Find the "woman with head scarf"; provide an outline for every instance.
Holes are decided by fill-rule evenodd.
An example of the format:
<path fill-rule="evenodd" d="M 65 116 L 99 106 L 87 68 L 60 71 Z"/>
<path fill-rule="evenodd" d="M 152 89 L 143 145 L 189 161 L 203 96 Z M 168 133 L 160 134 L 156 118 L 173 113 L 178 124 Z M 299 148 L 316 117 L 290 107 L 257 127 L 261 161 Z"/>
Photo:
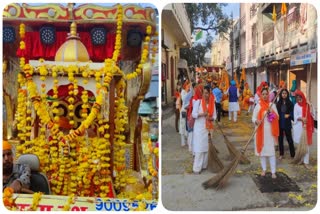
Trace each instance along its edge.
<path fill-rule="evenodd" d="M 194 89 L 194 94 L 189 103 L 189 106 L 187 112 L 187 118 L 188 120 L 191 119 L 192 115 L 192 112 L 194 104 L 197 100 L 201 100 L 202 99 L 203 89 L 203 85 L 199 84 L 201 85 L 197 85 Z M 188 127 L 188 146 L 189 150 L 193 155 L 193 127 Z"/>
<path fill-rule="evenodd" d="M 311 107 L 307 102 L 305 96 L 302 91 L 296 89 L 295 93 L 297 102 L 294 107 L 294 112 L 293 133 L 293 141 L 297 144 L 302 143 L 300 142 L 301 140 L 302 132 L 305 131 L 304 128 L 306 129 L 306 135 L 307 151 L 306 155 L 302 158 L 301 162 L 303 162 L 306 168 L 309 168 L 308 163 L 309 165 L 309 148 L 312 144 L 312 134 L 314 130 L 313 108 L 312 110 Z"/>
<path fill-rule="evenodd" d="M 278 141 L 279 139 L 279 160 L 283 159 L 284 154 L 283 135 L 284 132 L 286 136 L 286 138 L 288 142 L 290 153 L 292 159 L 295 155 L 295 150 L 293 142 L 291 130 L 292 126 L 291 122 L 293 119 L 293 105 L 289 98 L 289 91 L 286 89 L 282 89 L 279 95 L 279 99 L 277 103 L 277 110 L 279 114 L 279 131 L 280 129 Z"/>
<path fill-rule="evenodd" d="M 195 156 L 193 166 L 193 172 L 198 175 L 202 169 L 206 169 L 208 165 L 208 153 L 209 145 L 208 147 L 209 138 L 209 134 L 212 129 L 213 131 L 213 122 L 216 118 L 216 112 L 214 96 L 211 92 L 210 87 L 205 86 L 203 90 L 203 94 L 201 99 L 196 100 L 193 105 L 192 115 L 195 120 L 193 132 L 193 151 Z"/>
<path fill-rule="evenodd" d="M 261 88 L 261 95 L 259 103 L 255 106 L 252 118 L 252 122 L 254 123 L 257 128 L 257 131 L 255 135 L 255 154 L 260 157 L 260 159 L 262 170 L 261 176 L 265 176 L 266 172 L 267 164 L 267 159 L 269 159 L 270 166 L 272 175 L 272 178 L 276 178 L 276 163 L 275 148 L 275 144 L 277 144 L 279 133 L 278 114 L 276 106 L 268 100 L 269 93 L 267 88 Z"/>
<path fill-rule="evenodd" d="M 236 122 L 237 120 L 237 113 L 240 109 L 239 102 L 238 104 L 238 99 L 240 95 L 239 90 L 236 86 L 236 83 L 233 79 L 231 82 L 231 85 L 227 91 L 227 93 L 229 96 L 229 109 L 228 107 L 229 115 L 229 121 L 231 121 L 232 117 L 232 112 L 233 114 L 233 121 Z"/>

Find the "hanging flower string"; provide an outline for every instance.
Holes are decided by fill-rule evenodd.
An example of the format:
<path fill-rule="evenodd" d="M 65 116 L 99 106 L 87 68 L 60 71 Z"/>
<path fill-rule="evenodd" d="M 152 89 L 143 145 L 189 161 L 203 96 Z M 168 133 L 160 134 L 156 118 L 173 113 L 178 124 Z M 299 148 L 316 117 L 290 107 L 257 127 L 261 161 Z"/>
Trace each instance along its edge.
<path fill-rule="evenodd" d="M 36 211 L 41 199 L 43 193 L 39 192 L 37 192 L 33 194 L 33 198 L 31 206 L 26 210 L 30 211 Z"/>
<path fill-rule="evenodd" d="M 72 206 L 70 205 L 75 203 L 75 198 L 74 194 L 71 194 L 67 200 L 66 204 L 63 206 L 63 211 L 69 211 L 71 207 Z"/>
<path fill-rule="evenodd" d="M 20 42 L 20 46 L 19 46 L 22 57 L 20 59 L 20 68 L 23 68 L 25 64 L 25 54 L 26 56 L 25 52 L 26 46 L 24 39 L 25 39 L 25 26 L 22 22 L 19 27 Z"/>
<path fill-rule="evenodd" d="M 154 35 L 152 42 L 152 49 L 151 58 L 151 62 L 153 65 L 156 61 L 156 56 L 158 52 L 158 41 L 157 37 L 158 39 L 157 35 L 158 37 L 158 33 L 157 31 Z"/>
<path fill-rule="evenodd" d="M 147 26 L 146 33 L 147 35 L 144 39 L 142 52 L 140 61 L 137 67 L 133 72 L 126 75 L 126 79 L 129 80 L 133 79 L 137 77 L 141 74 L 143 66 L 143 64 L 147 62 L 149 50 L 150 36 L 152 31 L 152 27 L 150 26 L 151 25 Z"/>

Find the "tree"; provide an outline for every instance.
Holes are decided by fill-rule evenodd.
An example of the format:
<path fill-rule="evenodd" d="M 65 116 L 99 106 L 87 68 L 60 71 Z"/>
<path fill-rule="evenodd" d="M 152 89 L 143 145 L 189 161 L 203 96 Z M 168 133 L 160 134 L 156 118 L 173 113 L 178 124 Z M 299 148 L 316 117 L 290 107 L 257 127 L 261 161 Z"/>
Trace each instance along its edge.
<path fill-rule="evenodd" d="M 198 43 L 194 44 L 191 48 L 184 48 L 180 50 L 180 57 L 186 59 L 189 65 L 201 65 L 204 61 L 204 57 L 206 52 L 211 49 L 211 43 L 213 38 L 211 34 L 225 36 L 229 30 L 231 25 L 231 21 L 227 15 L 223 14 L 222 9 L 228 4 L 220 3 L 185 3 L 187 14 L 190 20 L 191 28 L 191 32 L 194 32 L 196 30 L 201 30 L 206 32 L 206 41 L 202 43 Z"/>

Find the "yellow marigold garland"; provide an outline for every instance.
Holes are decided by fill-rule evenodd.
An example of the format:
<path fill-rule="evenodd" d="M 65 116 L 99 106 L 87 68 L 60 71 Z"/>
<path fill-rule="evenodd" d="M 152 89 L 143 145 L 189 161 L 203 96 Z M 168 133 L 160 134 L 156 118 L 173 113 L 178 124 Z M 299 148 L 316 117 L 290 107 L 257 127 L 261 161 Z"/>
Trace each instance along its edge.
<path fill-rule="evenodd" d="M 75 203 L 75 196 L 76 195 L 73 194 L 69 195 L 69 196 L 65 205 L 64 205 L 62 210 L 65 211 L 69 211 L 71 207 L 72 206 L 70 205 Z"/>
<path fill-rule="evenodd" d="M 31 206 L 27 209 L 30 211 L 36 211 L 40 201 L 41 201 L 41 198 L 43 193 L 39 192 L 35 193 L 33 195 L 33 200 Z"/>
<path fill-rule="evenodd" d="M 13 188 L 9 187 L 6 187 L 3 192 L 3 203 L 6 208 L 10 210 L 14 210 L 18 207 L 17 206 L 15 203 L 15 199 L 13 199 L 13 195 L 14 191 Z"/>

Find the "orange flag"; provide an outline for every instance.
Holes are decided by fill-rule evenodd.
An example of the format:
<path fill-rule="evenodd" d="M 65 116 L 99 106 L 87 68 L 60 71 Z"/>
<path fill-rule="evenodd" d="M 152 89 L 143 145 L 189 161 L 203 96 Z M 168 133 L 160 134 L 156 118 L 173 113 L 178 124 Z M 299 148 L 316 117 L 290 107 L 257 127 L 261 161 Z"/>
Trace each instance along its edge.
<path fill-rule="evenodd" d="M 236 83 L 236 87 L 239 88 L 239 84 L 237 76 L 237 73 L 235 71 L 234 75 L 234 79 Z"/>
<path fill-rule="evenodd" d="M 282 3 L 281 12 L 282 16 L 283 15 L 287 14 L 287 10 L 286 3 Z"/>
<path fill-rule="evenodd" d="M 282 3 L 281 12 L 282 16 L 284 16 L 284 32 L 286 32 L 287 28 L 287 18 L 286 13 L 287 15 L 287 10 L 286 3 Z"/>
<path fill-rule="evenodd" d="M 243 79 L 244 82 L 246 82 L 246 77 L 245 68 L 242 68 L 242 74 L 241 72 L 240 83 Z"/>

